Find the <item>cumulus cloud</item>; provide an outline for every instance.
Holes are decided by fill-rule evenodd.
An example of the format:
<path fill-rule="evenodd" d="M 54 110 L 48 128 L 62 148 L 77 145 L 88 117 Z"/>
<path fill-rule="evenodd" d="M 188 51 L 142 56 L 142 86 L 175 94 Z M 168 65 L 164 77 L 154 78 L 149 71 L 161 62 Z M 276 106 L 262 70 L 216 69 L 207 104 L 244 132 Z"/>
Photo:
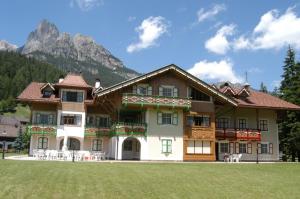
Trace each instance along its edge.
<path fill-rule="evenodd" d="M 71 0 L 70 5 L 71 7 L 75 7 L 73 6 L 76 5 L 83 11 L 88 11 L 94 8 L 103 4 L 103 0 Z"/>
<path fill-rule="evenodd" d="M 262 15 L 259 21 L 251 33 L 247 35 L 241 35 L 230 39 L 226 38 L 233 35 L 235 28 L 225 28 L 226 31 L 224 31 L 224 26 L 216 32 L 215 36 L 206 41 L 205 46 L 209 51 L 219 54 L 225 54 L 228 50 L 232 49 L 236 50 L 248 49 L 252 50 L 267 49 L 280 49 L 289 45 L 290 45 L 297 49 L 300 49 L 300 17 L 298 17 L 292 8 L 288 8 L 281 16 L 279 10 L 271 10 Z"/>
<path fill-rule="evenodd" d="M 197 16 L 198 22 L 202 22 L 217 15 L 218 14 L 223 11 L 226 10 L 226 6 L 223 4 L 218 4 L 214 5 L 211 9 L 207 10 L 206 10 L 203 8 L 202 7 L 199 11 L 198 9 Z"/>
<path fill-rule="evenodd" d="M 200 79 L 206 80 L 217 81 L 229 81 L 233 83 L 239 83 L 243 81 L 243 79 L 237 75 L 236 74 L 233 69 L 233 63 L 229 60 L 224 59 L 224 60 L 209 62 L 207 60 L 203 60 L 196 63 L 195 63 L 193 67 L 188 70 L 188 72 L 197 77 Z"/>
<path fill-rule="evenodd" d="M 212 52 L 213 52 L 217 54 L 224 54 L 230 49 L 230 45 L 231 45 L 227 38 L 227 36 L 233 35 L 233 34 L 235 30 L 235 25 L 231 24 L 232 25 L 226 25 L 221 27 L 213 37 L 209 39 L 205 42 L 205 48 Z"/>
<path fill-rule="evenodd" d="M 131 53 L 134 52 L 142 50 L 155 45 L 157 44 L 156 42 L 163 34 L 167 33 L 169 25 L 169 24 L 166 20 L 166 19 L 160 16 L 156 17 L 151 16 L 150 18 L 144 19 L 140 26 L 139 25 L 136 29 L 139 35 L 139 41 L 135 43 L 130 44 L 127 48 L 127 52 Z"/>

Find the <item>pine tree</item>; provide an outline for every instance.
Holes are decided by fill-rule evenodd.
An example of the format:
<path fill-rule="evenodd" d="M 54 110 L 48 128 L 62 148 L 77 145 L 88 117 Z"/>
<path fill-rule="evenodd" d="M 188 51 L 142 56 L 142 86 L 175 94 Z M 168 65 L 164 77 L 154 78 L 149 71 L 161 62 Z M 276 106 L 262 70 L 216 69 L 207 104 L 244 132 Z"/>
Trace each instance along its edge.
<path fill-rule="evenodd" d="M 279 136 L 280 140 L 280 147 L 284 154 L 285 154 L 289 157 L 291 157 L 292 161 L 295 161 L 296 155 L 300 160 L 300 113 L 295 111 L 287 111 L 284 118 L 280 124 L 280 132 Z M 295 53 L 293 49 L 289 46 L 287 53 L 287 55 L 285 59 L 283 68 L 284 72 L 282 76 L 283 80 L 282 80 L 280 88 L 281 98 L 285 100 L 295 104 L 300 105 L 300 63 L 296 63 L 295 58 Z"/>
<path fill-rule="evenodd" d="M 268 93 L 268 91 L 266 85 L 265 86 L 263 82 L 261 82 L 260 86 L 260 90 L 259 91 L 261 92 Z"/>

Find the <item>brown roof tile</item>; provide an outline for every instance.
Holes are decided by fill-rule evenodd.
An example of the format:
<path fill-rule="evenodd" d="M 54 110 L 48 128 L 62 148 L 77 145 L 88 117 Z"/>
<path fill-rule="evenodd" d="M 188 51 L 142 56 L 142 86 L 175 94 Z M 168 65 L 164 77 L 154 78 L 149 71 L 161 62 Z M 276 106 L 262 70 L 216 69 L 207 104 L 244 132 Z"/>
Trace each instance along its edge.
<path fill-rule="evenodd" d="M 69 73 L 64 79 L 62 82 L 56 84 L 56 86 L 66 86 L 71 87 L 88 88 L 93 88 L 89 85 L 88 85 L 81 75 L 73 74 Z"/>
<path fill-rule="evenodd" d="M 45 83 L 44 83 L 33 82 L 29 84 L 17 98 L 18 99 L 21 101 L 29 101 L 46 102 L 59 102 L 59 98 L 55 97 L 55 95 L 53 94 L 49 97 L 43 97 L 43 95 L 40 89 L 41 87 L 45 85 Z"/>

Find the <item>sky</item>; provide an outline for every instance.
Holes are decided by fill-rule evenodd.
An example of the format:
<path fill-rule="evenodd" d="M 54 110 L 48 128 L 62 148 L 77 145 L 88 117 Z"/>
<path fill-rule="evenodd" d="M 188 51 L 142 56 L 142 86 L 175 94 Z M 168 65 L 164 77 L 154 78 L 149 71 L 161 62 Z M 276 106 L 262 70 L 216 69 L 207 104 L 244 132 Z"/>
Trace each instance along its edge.
<path fill-rule="evenodd" d="M 25 43 L 30 32 L 34 30 L 41 20 L 46 19 L 56 25 L 61 32 L 68 32 L 74 35 L 78 33 L 90 36 L 98 43 L 102 45 L 114 55 L 123 61 L 126 66 L 142 73 L 146 73 L 172 63 L 177 65 L 203 80 L 209 83 L 224 81 L 243 83 L 248 82 L 253 88 L 259 88 L 262 81 L 270 91 L 279 85 L 283 71 L 282 67 L 288 46 L 292 46 L 296 52 L 296 58 L 300 51 L 300 6 L 299 1 L 253 0 L 249 1 L 227 0 L 229 1 L 185 0 L 153 0 L 149 1 L 133 0 L 45 0 L 41 1 L 33 0 L 1 0 L 0 5 L 0 40 L 5 40 L 20 47 Z"/>

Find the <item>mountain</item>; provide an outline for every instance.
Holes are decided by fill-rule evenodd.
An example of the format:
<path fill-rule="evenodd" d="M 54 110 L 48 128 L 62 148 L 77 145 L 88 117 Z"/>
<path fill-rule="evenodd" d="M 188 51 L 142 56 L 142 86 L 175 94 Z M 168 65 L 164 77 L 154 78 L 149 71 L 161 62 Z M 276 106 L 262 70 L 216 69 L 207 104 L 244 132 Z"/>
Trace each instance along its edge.
<path fill-rule="evenodd" d="M 4 40 L 0 40 L 0 51 L 15 51 L 17 50 L 17 46 L 13 44 L 11 44 Z"/>
<path fill-rule="evenodd" d="M 102 86 L 106 87 L 137 76 L 140 74 L 124 66 L 121 60 L 114 56 L 114 55 L 101 45 L 96 43 L 94 39 L 88 36 L 85 36 L 81 34 L 76 34 L 73 36 L 68 33 L 60 32 L 54 24 L 46 20 L 42 20 L 38 25 L 36 29 L 30 33 L 25 44 L 20 48 L 16 50 L 26 57 L 33 57 L 37 59 L 54 65 L 64 72 L 81 72 L 89 84 L 93 85 L 96 78 L 100 78 Z M 2 41 L 3 50 L 13 51 L 7 49 L 16 49 L 17 47 Z M 1 42 L 0 44 L 0 51 L 1 49 Z"/>

